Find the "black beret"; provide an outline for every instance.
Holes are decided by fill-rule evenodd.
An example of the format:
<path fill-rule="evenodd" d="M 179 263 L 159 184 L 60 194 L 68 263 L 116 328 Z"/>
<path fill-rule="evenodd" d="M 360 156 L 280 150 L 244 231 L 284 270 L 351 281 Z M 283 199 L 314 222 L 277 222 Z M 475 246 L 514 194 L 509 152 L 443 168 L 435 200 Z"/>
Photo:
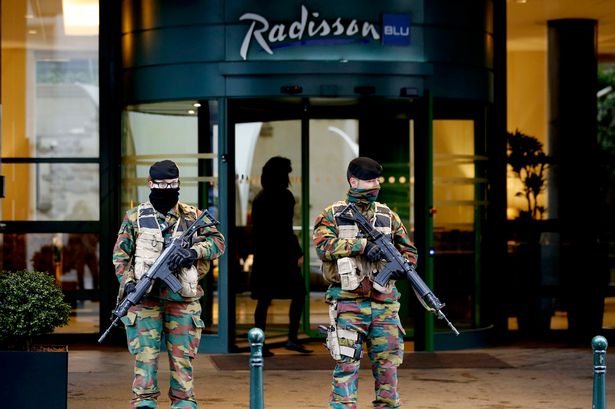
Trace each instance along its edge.
<path fill-rule="evenodd" d="M 174 179 L 179 177 L 179 169 L 173 161 L 168 160 L 164 160 L 155 163 L 150 167 L 149 174 L 152 180 Z"/>
<path fill-rule="evenodd" d="M 359 157 L 354 159 L 349 163 L 347 171 L 347 179 L 349 180 L 351 176 L 361 180 L 370 180 L 375 179 L 381 176 L 382 172 L 382 167 L 379 163 L 372 159 L 367 157 Z"/>

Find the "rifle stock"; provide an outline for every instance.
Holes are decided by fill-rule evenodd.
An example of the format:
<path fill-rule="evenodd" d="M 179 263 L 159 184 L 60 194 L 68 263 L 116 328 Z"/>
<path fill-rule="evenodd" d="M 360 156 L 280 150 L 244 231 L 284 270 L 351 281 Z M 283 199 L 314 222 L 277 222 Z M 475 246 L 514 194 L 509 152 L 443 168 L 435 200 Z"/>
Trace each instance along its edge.
<path fill-rule="evenodd" d="M 406 277 L 410 282 L 419 300 L 424 307 L 435 314 L 438 319 L 443 319 L 455 335 L 459 335 L 459 331 L 454 326 L 447 318 L 445 314 L 441 311 L 445 304 L 441 303 L 417 273 L 413 265 L 407 262 L 389 238 L 384 234 L 378 231 L 360 211 L 356 207 L 352 202 L 338 215 L 341 217 L 356 223 L 363 234 L 381 249 L 383 256 L 387 263 L 375 277 L 374 282 L 382 286 L 386 286 L 393 273 L 397 271 L 403 271 Z"/>
<path fill-rule="evenodd" d="M 181 283 L 169 268 L 168 263 L 169 259 L 181 248 L 187 248 L 190 244 L 192 235 L 199 229 L 213 226 L 220 224 L 205 209 L 198 218 L 178 237 L 172 240 L 171 244 L 168 246 L 136 284 L 135 290 L 125 296 L 118 304 L 112 313 L 115 318 L 97 342 L 102 343 L 113 327 L 118 325 L 121 318 L 127 315 L 129 308 L 141 302 L 154 280 L 158 279 L 166 283 L 172 291 L 177 292 L 181 289 Z M 205 216 L 209 220 L 209 224 L 204 222 Z"/>

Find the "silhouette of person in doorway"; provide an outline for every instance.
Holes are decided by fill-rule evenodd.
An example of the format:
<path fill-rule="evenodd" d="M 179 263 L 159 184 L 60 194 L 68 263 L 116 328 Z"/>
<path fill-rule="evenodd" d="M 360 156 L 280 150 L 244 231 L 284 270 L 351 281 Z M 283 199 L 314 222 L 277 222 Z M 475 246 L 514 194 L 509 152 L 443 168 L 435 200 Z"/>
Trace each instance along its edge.
<path fill-rule="evenodd" d="M 289 174 L 292 172 L 291 161 L 286 158 L 277 156 L 269 159 L 263 167 L 261 178 L 262 189 L 253 200 L 252 211 L 254 258 L 250 283 L 252 298 L 258 300 L 254 316 L 256 326 L 265 331 L 268 309 L 273 299 L 290 299 L 288 342 L 284 345 L 287 349 L 303 353 L 312 352 L 299 343 L 298 336 L 299 325 L 305 301 L 305 285 L 300 271 L 303 261 L 303 251 L 293 231 L 293 220 L 295 199 L 288 188 L 290 184 Z M 272 352 L 265 346 L 263 356 L 273 356 Z"/>

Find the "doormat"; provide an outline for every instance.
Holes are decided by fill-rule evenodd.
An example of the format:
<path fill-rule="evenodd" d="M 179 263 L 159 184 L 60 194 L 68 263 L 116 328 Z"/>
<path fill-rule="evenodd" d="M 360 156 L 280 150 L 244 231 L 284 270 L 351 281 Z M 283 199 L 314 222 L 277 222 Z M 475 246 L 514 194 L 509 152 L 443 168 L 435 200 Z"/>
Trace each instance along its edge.
<path fill-rule="evenodd" d="M 457 368 L 513 368 L 509 364 L 486 353 L 437 352 L 414 352 L 405 354 L 403 364 L 398 368 L 403 369 L 434 369 Z M 313 353 L 314 354 L 298 355 L 289 354 L 283 355 L 276 355 L 266 358 L 263 365 L 264 370 L 333 370 L 335 363 L 329 354 Z M 209 355 L 212 361 L 218 370 L 249 370 L 249 354 L 229 354 L 227 355 Z M 371 369 L 369 358 L 364 355 L 361 364 L 361 369 Z"/>

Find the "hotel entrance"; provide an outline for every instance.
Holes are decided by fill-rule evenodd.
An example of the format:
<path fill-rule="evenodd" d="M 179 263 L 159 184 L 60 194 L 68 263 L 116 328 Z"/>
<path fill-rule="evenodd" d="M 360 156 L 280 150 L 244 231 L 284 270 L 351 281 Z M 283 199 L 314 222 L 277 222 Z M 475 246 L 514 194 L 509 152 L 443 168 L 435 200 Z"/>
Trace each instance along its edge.
<path fill-rule="evenodd" d="M 371 156 L 385 167 L 379 199 L 399 214 L 419 250 L 418 272 L 446 306 L 445 313 L 460 330 L 480 328 L 481 254 L 486 185 L 484 144 L 485 131 L 480 110 L 450 106 L 426 97 L 412 99 L 358 98 L 300 98 L 179 101 L 131 106 L 125 111 L 122 164 L 122 210 L 148 198 L 144 182 L 149 164 L 164 157 L 178 162 L 182 176 L 181 200 L 209 210 L 220 219 L 227 242 L 227 251 L 204 280 L 203 318 L 207 325 L 205 350 L 231 350 L 246 346 L 247 331 L 254 326 L 255 301 L 250 288 L 254 245 L 251 214 L 253 199 L 261 189 L 261 169 L 270 157 L 283 156 L 291 161 L 290 190 L 295 199 L 293 230 L 302 248 L 304 256 L 302 274 L 307 292 L 300 337 L 318 337 L 317 326 L 329 323 L 324 297 L 327 286 L 320 273 L 320 264 L 311 241 L 314 220 L 327 205 L 345 198 L 348 188 L 346 170 L 348 162 L 358 156 Z M 401 318 L 407 333 L 418 349 L 430 349 L 449 333 L 448 328 L 423 310 L 407 282 L 397 282 L 402 294 Z M 266 333 L 269 343 L 285 342 L 288 330 L 289 300 L 275 299 L 268 311 Z M 277 237 L 270 237 L 271 252 L 275 254 Z"/>
<path fill-rule="evenodd" d="M 293 218 L 293 229 L 303 249 L 304 259 L 302 273 L 307 293 L 301 329 L 304 337 L 318 337 L 317 326 L 330 323 L 324 297 L 327 286 L 320 273 L 320 263 L 311 240 L 314 220 L 325 207 L 336 201 L 345 199 L 348 188 L 346 169 L 349 161 L 358 156 L 369 156 L 379 161 L 384 168 L 379 199 L 398 213 L 421 252 L 419 270 L 436 293 L 448 306 L 446 311 L 460 328 L 475 327 L 476 292 L 474 286 L 478 274 L 476 213 L 481 211 L 480 192 L 485 180 L 475 177 L 483 157 L 475 155 L 476 119 L 430 120 L 429 98 L 403 99 L 361 98 L 285 98 L 281 99 L 238 99 L 229 102 L 229 153 L 229 168 L 235 169 L 234 188 L 228 187 L 229 223 L 228 251 L 230 298 L 235 300 L 234 313 L 229 313 L 229 328 L 235 328 L 234 336 L 237 347 L 246 347 L 247 331 L 253 327 L 256 302 L 252 297 L 250 285 L 254 244 L 251 219 L 252 201 L 261 189 L 262 166 L 273 156 L 287 157 L 291 162 L 290 189 L 296 201 Z M 402 321 L 410 337 L 420 337 L 419 346 L 424 347 L 424 340 L 433 334 L 433 322 L 425 314 L 407 283 L 401 282 L 397 284 L 402 293 Z M 268 343 L 285 343 L 288 331 L 290 299 L 274 299 L 268 311 L 265 331 Z M 446 332 L 448 328 L 437 321 L 435 332 Z M 271 253 L 276 251 L 276 237 L 270 237 Z M 433 155 L 427 155 L 427 146 L 432 146 Z M 433 215 L 442 213 L 441 222 Z"/>
<path fill-rule="evenodd" d="M 120 199 L 121 209 L 113 209 L 113 215 L 147 196 L 142 184 L 148 164 L 160 155 L 181 162 L 187 185 L 182 185 L 181 199 L 217 212 L 228 247 L 205 283 L 204 319 L 208 326 L 202 348 L 208 352 L 228 352 L 247 346 L 246 333 L 254 324 L 254 305 L 250 285 L 253 264 L 252 201 L 261 189 L 261 169 L 269 158 L 280 155 L 292 161 L 291 192 L 296 201 L 292 228 L 304 252 L 302 274 L 307 292 L 301 332 L 304 337 L 317 337 L 317 326 L 329 322 L 322 299 L 326 288 L 311 241 L 314 218 L 330 203 L 345 198 L 348 187 L 345 175 L 348 162 L 358 155 L 370 156 L 385 166 L 380 199 L 400 214 L 420 252 L 418 271 L 446 305 L 445 312 L 460 330 L 490 325 L 495 317 L 482 317 L 479 310 L 491 311 L 489 303 L 481 303 L 483 253 L 497 259 L 505 250 L 481 252 L 486 243 L 498 244 L 497 213 L 502 210 L 501 191 L 491 190 L 490 237 L 482 240 L 486 225 L 486 145 L 490 139 L 490 151 L 504 155 L 495 131 L 502 118 L 493 116 L 494 98 L 494 60 L 493 9 L 480 2 L 463 2 L 445 10 L 429 2 L 383 4 L 365 1 L 309 4 L 274 1 L 268 4 L 223 1 L 224 7 L 214 7 L 209 2 L 196 2 L 169 13 L 159 0 L 145 19 L 140 3 L 128 1 L 123 8 L 125 18 L 116 25 L 122 56 L 121 73 L 114 72 L 112 78 L 120 78 L 116 91 L 124 111 Z M 408 285 L 402 289 L 402 320 L 417 349 L 432 349 L 449 329 L 424 311 Z M 268 341 L 283 342 L 287 335 L 289 300 L 273 300 L 265 329 Z M 289 29 L 306 23 L 305 36 Z M 489 178 L 497 178 L 497 167 L 493 164 Z M 188 38 L 195 47 L 185 48 Z"/>

